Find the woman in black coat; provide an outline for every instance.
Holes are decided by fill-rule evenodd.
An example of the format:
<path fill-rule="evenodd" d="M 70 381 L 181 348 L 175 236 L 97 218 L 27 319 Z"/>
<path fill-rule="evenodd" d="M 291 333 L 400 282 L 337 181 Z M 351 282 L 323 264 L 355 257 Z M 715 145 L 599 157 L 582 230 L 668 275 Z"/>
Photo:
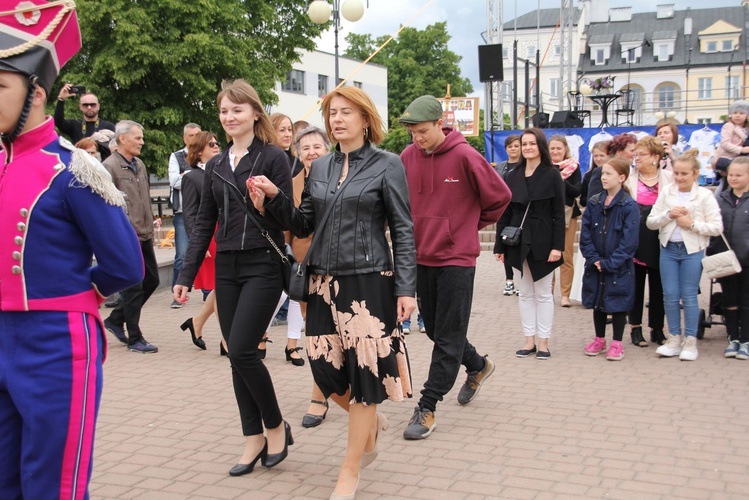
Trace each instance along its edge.
<path fill-rule="evenodd" d="M 736 157 L 729 166 L 727 180 L 729 188 L 719 194 L 718 201 L 722 217 L 725 237 L 740 262 L 742 269 L 741 273 L 736 274 L 719 279 L 723 295 L 723 305 L 726 329 L 729 337 L 729 344 L 724 352 L 724 356 L 744 360 L 749 360 L 749 157 Z M 727 249 L 721 237 L 714 238 L 707 253 L 713 254 Z"/>
<path fill-rule="evenodd" d="M 512 201 L 497 225 L 497 237 L 494 250 L 497 260 L 509 262 L 521 278 L 518 282 L 520 314 L 526 345 L 515 353 L 519 357 L 526 357 L 534 353 L 537 359 L 548 359 L 550 355 L 548 344 L 553 321 L 554 307 L 551 283 L 553 272 L 562 262 L 562 252 L 564 248 L 565 221 L 564 217 L 565 195 L 565 186 L 560 173 L 552 164 L 545 135 L 541 129 L 529 128 L 524 131 L 521 137 L 522 157 L 517 167 L 508 173 L 505 180 L 512 193 Z M 500 235 L 507 226 L 522 227 L 520 242 L 517 246 L 504 246 Z M 537 347 L 535 336 L 539 337 Z"/>

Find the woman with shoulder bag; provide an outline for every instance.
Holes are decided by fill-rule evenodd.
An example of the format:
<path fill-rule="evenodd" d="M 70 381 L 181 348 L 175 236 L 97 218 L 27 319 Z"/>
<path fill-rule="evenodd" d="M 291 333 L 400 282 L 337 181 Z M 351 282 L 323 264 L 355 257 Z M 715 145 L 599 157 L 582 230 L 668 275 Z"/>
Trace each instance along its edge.
<path fill-rule="evenodd" d="M 723 306 L 726 328 L 729 338 L 729 343 L 724 352 L 725 357 L 734 357 L 741 360 L 749 360 L 749 157 L 736 157 L 729 166 L 727 180 L 729 188 L 720 193 L 717 199 L 723 221 L 724 235 L 739 261 L 742 269 L 740 273 L 718 279 L 723 295 Z M 727 250 L 721 237 L 714 237 L 707 254 L 713 254 Z"/>
<path fill-rule="evenodd" d="M 258 459 L 265 467 L 273 467 L 285 459 L 293 441 L 290 425 L 283 420 L 269 372 L 259 357 L 258 345 L 271 318 L 281 294 L 284 280 L 282 260 L 276 248 L 285 246 L 283 232 L 269 215 L 267 222 L 259 215 L 250 212 L 245 181 L 254 175 L 264 175 L 272 179 L 287 196 L 291 196 L 291 177 L 287 157 L 281 149 L 274 145 L 274 130 L 255 89 L 242 79 L 223 84 L 217 98 L 220 121 L 227 135 L 232 138 L 224 152 L 210 159 L 206 166 L 200 205 L 181 273 L 174 288 L 174 299 L 184 302 L 215 232 L 217 250 L 215 263 L 217 312 L 222 334 L 228 345 L 234 388 L 246 443 L 244 452 L 237 465 L 228 472 L 232 477 L 251 473 Z M 268 238 L 261 232 L 257 225 L 262 225 Z"/>
<path fill-rule="evenodd" d="M 718 204 L 711 191 L 698 185 L 701 164 L 697 159 L 698 151 L 693 149 L 677 158 L 673 165 L 673 182 L 662 190 L 647 219 L 647 228 L 659 231 L 660 248 L 660 272 L 663 285 L 664 305 L 670 335 L 668 341 L 656 350 L 657 355 L 668 357 L 677 356 L 682 360 L 692 361 L 698 358 L 696 338 L 699 324 L 699 307 L 697 299 L 702 268 L 701 262 L 710 237 L 721 234 L 723 226 Z M 683 331 L 681 317 L 681 307 L 684 311 Z"/>
<path fill-rule="evenodd" d="M 554 307 L 551 283 L 553 272 L 562 262 L 565 229 L 564 225 L 565 187 L 559 170 L 553 166 L 544 133 L 541 129 L 529 128 L 524 131 L 521 137 L 522 157 L 517 167 L 508 173 L 505 180 L 512 193 L 511 203 L 497 224 L 497 237 L 494 249 L 496 260 L 509 262 L 520 277 L 518 281 L 519 308 L 525 342 L 524 347 L 516 352 L 517 357 L 526 357 L 535 353 L 537 359 L 544 360 L 551 358 L 548 344 L 553 323 Z M 521 228 L 517 245 L 508 245 L 502 241 L 502 234 L 505 228 Z M 538 334 L 538 347 L 535 339 Z"/>
<path fill-rule="evenodd" d="M 399 157 L 374 147 L 383 139 L 383 125 L 372 99 L 359 88 L 346 86 L 331 91 L 321 103 L 328 135 L 337 143 L 335 151 L 315 161 L 299 207 L 295 208 L 291 196 L 279 191 L 273 180 L 261 175 L 249 180 L 248 185 L 256 210 L 276 216 L 295 236 L 305 237 L 315 231 L 308 267 L 310 273 L 306 328 L 307 350 L 314 379 L 322 392 L 350 414 L 347 450 L 331 499 L 353 498 L 358 486 L 360 469 L 372 462 L 377 455 L 378 433 L 387 427 L 385 415 L 376 413 L 377 405 L 388 399 L 399 401 L 412 396 L 411 380 L 404 338 L 397 323 L 409 318 L 416 307 L 416 257 L 405 169 Z M 392 255 L 385 234 L 386 223 L 393 243 Z"/>

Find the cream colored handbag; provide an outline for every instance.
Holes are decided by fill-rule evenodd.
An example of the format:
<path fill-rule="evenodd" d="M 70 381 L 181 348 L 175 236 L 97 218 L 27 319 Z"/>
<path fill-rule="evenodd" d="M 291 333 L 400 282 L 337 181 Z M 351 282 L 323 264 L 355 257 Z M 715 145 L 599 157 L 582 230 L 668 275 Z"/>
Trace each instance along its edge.
<path fill-rule="evenodd" d="M 743 270 L 734 252 L 731 248 L 722 232 L 721 237 L 729 250 L 709 256 L 703 257 L 702 262 L 703 270 L 706 276 L 711 279 L 715 279 L 724 277 L 739 273 Z"/>

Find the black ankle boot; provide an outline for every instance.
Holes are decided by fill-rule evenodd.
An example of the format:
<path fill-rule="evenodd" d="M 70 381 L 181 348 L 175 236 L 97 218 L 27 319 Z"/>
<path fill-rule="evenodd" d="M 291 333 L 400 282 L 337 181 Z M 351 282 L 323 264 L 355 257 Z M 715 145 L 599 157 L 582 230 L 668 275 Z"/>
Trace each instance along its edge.
<path fill-rule="evenodd" d="M 651 342 L 655 343 L 657 345 L 662 345 L 666 342 L 666 338 L 662 330 L 663 329 L 651 329 L 650 334 Z"/>
<path fill-rule="evenodd" d="M 642 327 L 631 327 L 631 340 L 633 345 L 640 347 L 647 347 L 648 343 L 644 339 L 642 335 Z"/>

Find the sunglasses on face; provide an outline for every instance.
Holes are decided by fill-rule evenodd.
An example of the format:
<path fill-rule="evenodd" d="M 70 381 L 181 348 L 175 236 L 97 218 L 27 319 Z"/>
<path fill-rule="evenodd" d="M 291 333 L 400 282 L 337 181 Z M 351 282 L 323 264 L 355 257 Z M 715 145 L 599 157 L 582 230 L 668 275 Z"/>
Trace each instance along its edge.
<path fill-rule="evenodd" d="M 88 107 L 93 108 L 99 105 L 97 104 L 99 103 L 81 103 L 79 104 L 83 107 Z"/>
<path fill-rule="evenodd" d="M 209 147 L 219 147 L 220 145 L 220 143 L 215 141 L 210 141 L 208 144 Z"/>

